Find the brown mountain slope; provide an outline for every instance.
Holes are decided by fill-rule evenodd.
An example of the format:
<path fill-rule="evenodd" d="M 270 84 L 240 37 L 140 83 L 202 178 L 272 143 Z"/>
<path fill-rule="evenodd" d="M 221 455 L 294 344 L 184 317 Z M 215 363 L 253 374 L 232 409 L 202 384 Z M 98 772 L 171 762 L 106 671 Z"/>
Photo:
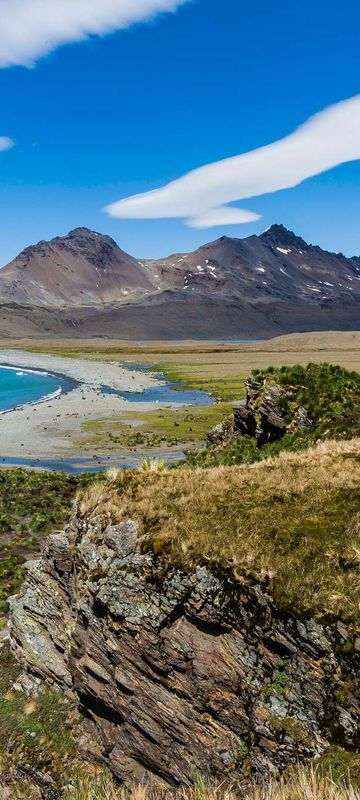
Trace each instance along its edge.
<path fill-rule="evenodd" d="M 341 254 L 328 253 L 313 245 L 309 245 L 302 239 L 280 225 L 275 225 L 259 236 L 253 236 L 243 239 L 224 237 L 201 247 L 193 253 L 174 255 L 159 261 L 142 261 L 163 288 L 174 287 L 183 291 L 217 294 L 268 303 L 280 300 L 287 301 L 295 299 L 300 302 L 323 305 L 342 302 L 351 304 L 353 297 L 360 298 L 360 258 L 346 258 Z"/>
<path fill-rule="evenodd" d="M 356 330 L 359 326 L 360 296 L 360 257 L 346 258 L 341 254 L 329 253 L 306 242 L 279 224 L 260 235 L 241 239 L 224 237 L 203 246 L 192 253 L 174 255 L 163 259 L 138 261 L 120 250 L 112 239 L 82 228 L 63 237 L 28 248 L 0 273 L 0 336 L 99 336 L 148 339 L 155 338 L 265 338 L 289 332 L 315 330 Z"/>
<path fill-rule="evenodd" d="M 151 275 L 134 258 L 122 251 L 112 239 L 84 228 L 72 230 L 66 237 L 58 237 L 49 242 L 43 241 L 36 245 L 27 248 L 0 272 L 0 299 L 27 305 L 51 307 L 56 306 L 88 305 L 122 301 L 129 296 L 135 296 L 154 289 Z"/>

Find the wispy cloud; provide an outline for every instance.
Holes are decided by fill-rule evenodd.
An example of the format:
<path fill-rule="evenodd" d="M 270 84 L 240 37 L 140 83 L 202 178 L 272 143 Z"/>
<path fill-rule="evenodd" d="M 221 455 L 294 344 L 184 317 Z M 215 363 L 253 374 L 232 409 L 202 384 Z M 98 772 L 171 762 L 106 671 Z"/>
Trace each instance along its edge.
<path fill-rule="evenodd" d="M 122 218 L 149 219 L 154 218 L 185 218 L 188 226 L 200 228 L 255 221 L 260 215 L 227 204 L 297 186 L 306 179 L 346 162 L 360 159 L 360 94 L 327 108 L 310 119 L 288 136 L 269 145 L 238 156 L 207 165 L 193 171 L 162 188 L 124 199 L 107 206 L 105 210 L 110 216 Z"/>
<path fill-rule="evenodd" d="M 0 152 L 5 151 L 11 149 L 14 145 L 14 144 L 13 140 L 8 137 L 1 137 L 0 135 Z"/>
<path fill-rule="evenodd" d="M 126 28 L 135 23 L 148 21 L 162 12 L 171 12 L 190 0 L 0 0 L 0 67 L 19 65 L 31 66 L 36 60 L 63 44 L 83 40 L 92 35 L 104 35 L 114 31 Z"/>

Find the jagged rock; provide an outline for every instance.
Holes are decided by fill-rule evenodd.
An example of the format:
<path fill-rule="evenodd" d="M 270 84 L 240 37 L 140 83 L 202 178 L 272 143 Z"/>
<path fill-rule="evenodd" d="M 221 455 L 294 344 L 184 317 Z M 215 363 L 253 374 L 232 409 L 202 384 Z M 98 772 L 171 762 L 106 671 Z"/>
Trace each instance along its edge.
<path fill-rule="evenodd" d="M 267 442 L 275 441 L 282 438 L 286 430 L 286 426 L 281 408 L 281 400 L 284 395 L 284 389 L 278 385 L 274 384 L 265 391 L 256 410 L 259 418 L 259 422 L 256 431 L 256 436 L 260 446 Z"/>
<path fill-rule="evenodd" d="M 27 579 L 20 596 L 11 600 L 11 638 L 13 650 L 25 669 L 75 697 L 88 723 L 81 741 L 82 753 L 109 767 L 120 780 L 158 781 L 170 784 L 191 783 L 198 773 L 211 773 L 218 778 L 262 778 L 321 752 L 329 742 L 355 746 L 359 745 L 358 702 L 354 686 L 360 658 L 352 642 L 354 635 L 347 629 L 347 656 L 343 652 L 343 627 L 297 618 L 276 608 L 265 584 L 238 582 L 229 574 L 217 575 L 204 565 L 186 573 L 140 545 L 134 521 L 113 525 L 108 515 L 86 519 L 74 514 L 71 526 L 60 534 L 51 536 L 41 560 L 28 565 Z"/>
<path fill-rule="evenodd" d="M 234 424 L 233 428 L 234 432 L 243 435 L 254 437 L 256 433 L 256 420 L 255 415 L 252 409 L 248 406 L 238 405 L 234 407 Z"/>
<path fill-rule="evenodd" d="M 256 420 L 253 411 L 242 402 L 233 406 L 233 416 L 226 419 L 211 429 L 207 436 L 207 446 L 223 447 L 224 445 L 240 436 L 255 436 L 256 430 Z"/>
<path fill-rule="evenodd" d="M 43 693 L 44 685 L 41 679 L 37 677 L 26 672 L 23 672 L 16 680 L 12 685 L 12 690 L 16 692 L 22 692 L 29 697 L 36 698 Z"/>
<path fill-rule="evenodd" d="M 41 798 L 41 800 L 59 800 L 59 793 L 50 777 L 38 771 L 27 765 L 19 764 L 18 763 L 16 772 L 20 781 L 24 778 L 29 780 L 34 786 L 38 788 Z"/>
<path fill-rule="evenodd" d="M 291 400 L 293 396 L 293 388 L 281 386 L 277 384 L 268 382 L 268 376 L 263 376 L 262 380 L 256 380 L 251 376 L 246 382 L 246 401 L 233 406 L 233 418 L 217 425 L 210 433 L 207 438 L 207 445 L 214 446 L 220 448 L 241 436 L 256 438 L 258 446 L 261 447 L 268 442 L 276 441 L 282 438 L 287 432 L 292 433 L 312 427 L 313 423 L 306 408 L 302 406 L 294 409 L 291 421 L 285 419 L 285 401 Z"/>

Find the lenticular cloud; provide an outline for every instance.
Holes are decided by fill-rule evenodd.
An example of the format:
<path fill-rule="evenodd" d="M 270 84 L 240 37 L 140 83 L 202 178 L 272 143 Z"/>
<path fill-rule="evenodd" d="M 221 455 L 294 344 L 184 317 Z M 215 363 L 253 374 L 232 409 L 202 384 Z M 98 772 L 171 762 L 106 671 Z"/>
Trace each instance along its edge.
<path fill-rule="evenodd" d="M 126 28 L 135 23 L 149 20 L 162 12 L 174 11 L 189 0 L 0 0 L 0 67 L 19 65 L 30 66 L 38 59 L 63 44 L 83 40 L 92 35 L 104 35 L 113 31 Z"/>
<path fill-rule="evenodd" d="M 288 136 L 271 144 L 235 157 L 207 165 L 191 172 L 162 188 L 121 200 L 108 206 L 105 210 L 112 217 L 145 219 L 158 218 L 185 218 L 190 227 L 206 228 L 219 225 L 250 222 L 260 218 L 257 214 L 227 204 L 296 186 L 305 180 L 343 163 L 360 159 L 360 94 L 350 99 L 337 103 L 314 116 Z"/>

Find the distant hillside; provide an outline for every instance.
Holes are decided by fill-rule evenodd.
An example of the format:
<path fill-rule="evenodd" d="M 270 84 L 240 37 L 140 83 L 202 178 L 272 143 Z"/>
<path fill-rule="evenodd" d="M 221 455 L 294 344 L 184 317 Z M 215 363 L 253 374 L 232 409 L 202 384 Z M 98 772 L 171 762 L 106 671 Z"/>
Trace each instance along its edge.
<path fill-rule="evenodd" d="M 274 225 L 263 234 L 242 239 L 223 237 L 190 253 L 176 254 L 160 260 L 137 260 L 120 249 L 112 239 L 84 228 L 79 228 L 62 237 L 27 248 L 0 272 L 0 336 L 99 336 L 135 339 L 220 338 L 265 338 L 297 331 L 322 330 L 356 330 L 359 324 L 360 296 L 360 257 L 346 258 L 341 254 L 330 253 L 307 243 L 281 225 Z"/>

